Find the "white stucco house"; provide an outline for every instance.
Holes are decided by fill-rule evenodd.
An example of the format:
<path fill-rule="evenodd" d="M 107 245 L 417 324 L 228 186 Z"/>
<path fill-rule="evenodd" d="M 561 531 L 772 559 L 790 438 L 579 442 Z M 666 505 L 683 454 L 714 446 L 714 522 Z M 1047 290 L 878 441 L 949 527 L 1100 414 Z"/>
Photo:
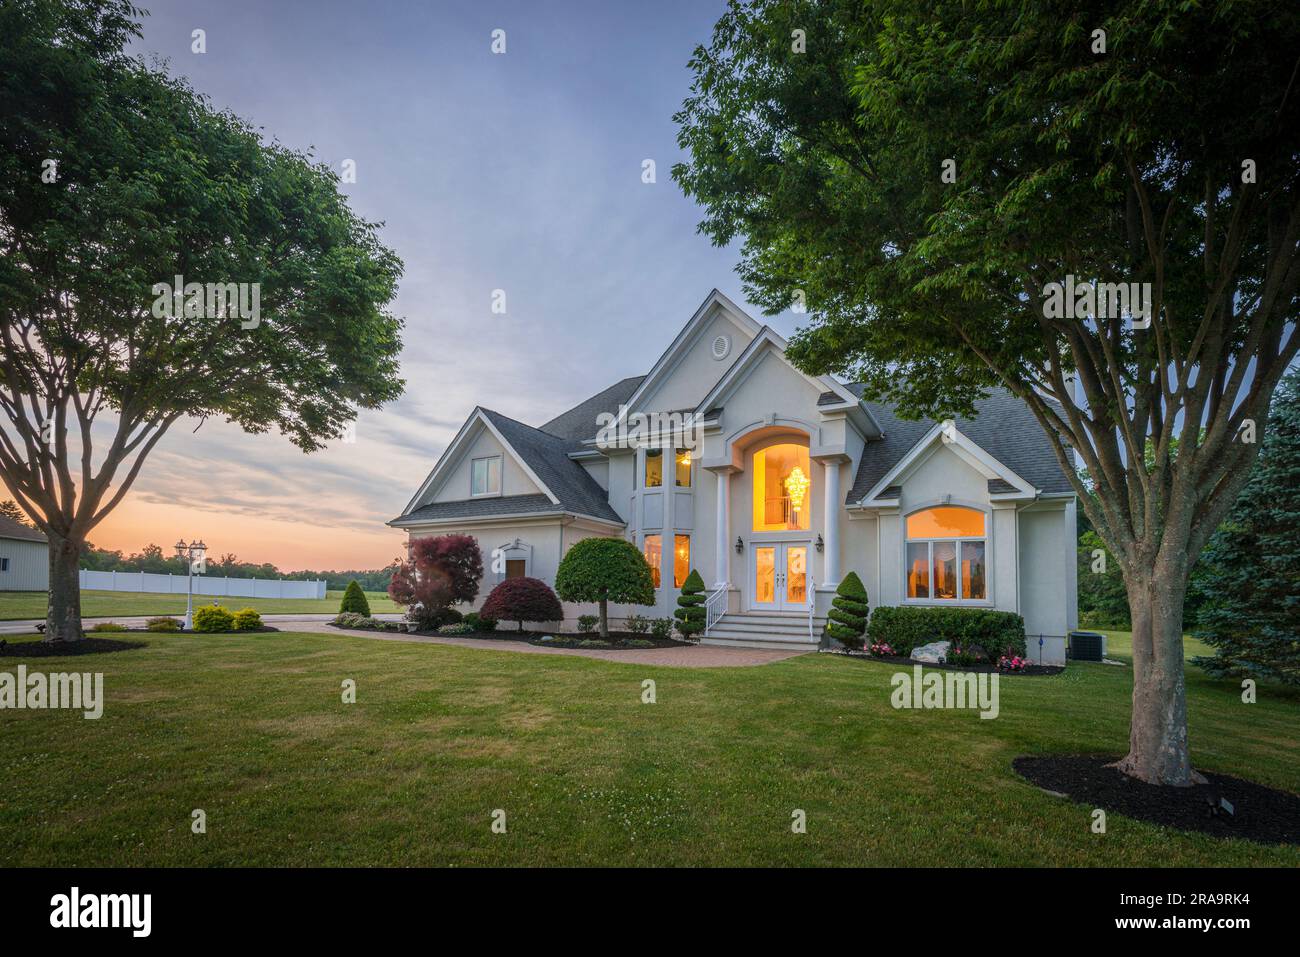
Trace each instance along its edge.
<path fill-rule="evenodd" d="M 0 514 L 0 590 L 13 591 L 43 591 L 48 589 L 49 569 L 48 544 L 46 536 L 41 532 Z"/>
<path fill-rule="evenodd" d="M 708 643 L 815 647 L 837 583 L 851 569 L 867 587 L 871 605 L 943 605 L 999 609 L 1021 613 L 1034 652 L 1042 635 L 1045 660 L 1064 659 L 1064 638 L 1076 625 L 1076 497 L 1042 431 L 1023 402 L 1001 391 L 980 402 L 978 417 L 949 423 L 902 421 L 887 405 L 866 401 L 854 385 L 804 374 L 786 360 L 784 339 L 714 289 L 645 375 L 622 380 L 544 424 L 529 425 L 482 407 L 475 408 L 400 515 L 387 524 L 417 537 L 455 532 L 476 537 L 489 569 L 479 600 L 503 577 L 526 574 L 552 583 L 561 557 L 573 543 L 588 536 L 621 536 L 637 544 L 651 565 L 658 585 L 656 606 L 611 608 L 611 614 L 671 615 L 681 583 L 693 567 L 710 586 Z M 645 441 L 646 420 L 691 428 Z M 570 624 L 586 607 L 566 604 Z"/>

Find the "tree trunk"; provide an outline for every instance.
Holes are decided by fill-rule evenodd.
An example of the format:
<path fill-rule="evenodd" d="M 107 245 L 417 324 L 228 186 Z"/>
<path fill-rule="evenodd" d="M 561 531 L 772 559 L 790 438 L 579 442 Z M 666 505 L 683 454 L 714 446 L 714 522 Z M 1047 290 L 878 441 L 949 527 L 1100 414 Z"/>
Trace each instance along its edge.
<path fill-rule="evenodd" d="M 1183 602 L 1186 590 L 1186 571 L 1157 562 L 1153 570 L 1142 570 L 1133 575 L 1128 589 L 1132 626 L 1133 688 L 1129 754 L 1115 765 L 1122 771 L 1147 783 L 1181 787 L 1193 785 L 1198 777 L 1191 769 L 1188 744 L 1183 638 Z"/>
<path fill-rule="evenodd" d="M 48 537 L 49 547 L 49 589 L 45 638 L 46 642 L 67 642 L 80 641 L 85 637 L 82 629 L 79 575 L 80 543 L 51 533 Z"/>
<path fill-rule="evenodd" d="M 607 599 L 603 597 L 599 601 L 600 621 L 600 632 L 602 639 L 608 639 L 609 633 L 607 611 Z"/>

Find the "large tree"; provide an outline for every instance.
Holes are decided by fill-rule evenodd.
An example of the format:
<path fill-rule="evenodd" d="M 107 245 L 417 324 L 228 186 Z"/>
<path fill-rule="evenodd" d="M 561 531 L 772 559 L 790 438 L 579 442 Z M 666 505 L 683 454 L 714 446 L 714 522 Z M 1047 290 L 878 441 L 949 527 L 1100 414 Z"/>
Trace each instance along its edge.
<path fill-rule="evenodd" d="M 265 140 L 245 121 L 215 109 L 183 81 L 125 55 L 122 46 L 139 33 L 139 11 L 124 0 L 9 0 L 0 6 L 0 411 L 0 478 L 50 541 L 50 586 L 47 641 L 81 638 L 77 566 L 85 537 L 123 498 L 160 439 L 178 419 L 220 416 L 253 433 L 276 428 L 306 452 L 341 434 L 359 409 L 397 398 L 401 322 L 384 308 L 394 295 L 402 264 L 377 238 L 377 225 L 354 216 L 338 189 L 338 175 L 302 154 Z M 221 290 L 222 297 L 167 299 L 155 287 L 178 278 Z M 242 284 L 248 306 L 260 290 L 260 309 L 231 314 L 224 284 Z"/>
<path fill-rule="evenodd" d="M 1124 771 L 1151 783 L 1191 784 L 1183 667 L 1182 606 L 1191 565 L 1240 492 L 1267 426 L 1269 397 L 1300 344 L 1295 333 L 1300 262 L 1300 7 L 1281 4 L 1126 2 L 961 2 L 957 0 L 758 0 L 732 4 L 692 60 L 696 82 L 677 119 L 688 159 L 673 175 L 708 212 L 701 229 L 720 245 L 743 237 L 741 273 L 749 295 L 772 312 L 806 302 L 809 322 L 793 340 L 790 355 L 804 370 L 852 376 L 911 415 L 970 414 L 973 400 L 993 386 L 1004 386 L 1027 403 L 1047 434 L 1093 525 L 1122 567 L 1133 624 L 1133 715 Z M 1082 307 L 1077 319 L 1057 310 L 1052 285 L 1079 282 L 1150 283 L 1149 320 Z M 1096 495 L 1077 477 L 1073 454 L 1086 469 Z"/>

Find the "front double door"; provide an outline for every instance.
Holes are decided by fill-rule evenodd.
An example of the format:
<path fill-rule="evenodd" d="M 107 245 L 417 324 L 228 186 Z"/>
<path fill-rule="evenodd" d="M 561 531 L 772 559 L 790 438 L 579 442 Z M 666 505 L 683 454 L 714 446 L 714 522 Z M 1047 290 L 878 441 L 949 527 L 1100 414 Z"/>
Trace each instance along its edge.
<path fill-rule="evenodd" d="M 752 547 L 752 557 L 750 573 L 751 585 L 751 603 L 754 610 L 777 611 L 806 610 L 808 599 L 808 561 L 809 545 L 805 543 L 755 543 Z"/>

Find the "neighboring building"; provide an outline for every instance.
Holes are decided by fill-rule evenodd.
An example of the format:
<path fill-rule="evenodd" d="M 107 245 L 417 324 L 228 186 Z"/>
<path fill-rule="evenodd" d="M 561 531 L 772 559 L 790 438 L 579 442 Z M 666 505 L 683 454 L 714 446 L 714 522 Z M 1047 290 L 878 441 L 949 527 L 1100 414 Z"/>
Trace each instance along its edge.
<path fill-rule="evenodd" d="M 801 373 L 785 357 L 785 341 L 714 290 L 646 376 L 626 378 L 537 428 L 480 407 L 475 409 L 393 526 L 417 537 L 455 532 L 474 535 L 495 570 L 486 572 L 481 598 L 503 577 L 528 574 L 552 583 L 561 557 L 575 541 L 591 536 L 621 536 L 636 543 L 653 567 L 658 586 L 655 608 L 627 607 L 610 612 L 670 616 L 682 581 L 693 567 L 711 584 L 712 623 L 705 640 L 750 645 L 815 644 L 839 578 L 849 569 L 859 573 L 874 606 L 915 604 L 1005 609 L 1023 614 L 1033 653 L 1044 635 L 1044 660 L 1064 659 L 1064 636 L 1076 626 L 1076 497 L 1047 439 L 1025 403 L 1001 390 L 979 403 L 978 418 L 943 424 L 900 420 L 887 405 L 861 400 L 859 387 Z M 633 428 L 648 413 L 694 415 L 702 427 L 692 437 L 651 448 L 598 433 L 611 420 Z M 571 617 L 590 609 L 569 605 Z"/>
<path fill-rule="evenodd" d="M 48 546 L 46 536 L 42 533 L 4 516 L 0 516 L 0 591 L 47 591 L 49 571 Z"/>

